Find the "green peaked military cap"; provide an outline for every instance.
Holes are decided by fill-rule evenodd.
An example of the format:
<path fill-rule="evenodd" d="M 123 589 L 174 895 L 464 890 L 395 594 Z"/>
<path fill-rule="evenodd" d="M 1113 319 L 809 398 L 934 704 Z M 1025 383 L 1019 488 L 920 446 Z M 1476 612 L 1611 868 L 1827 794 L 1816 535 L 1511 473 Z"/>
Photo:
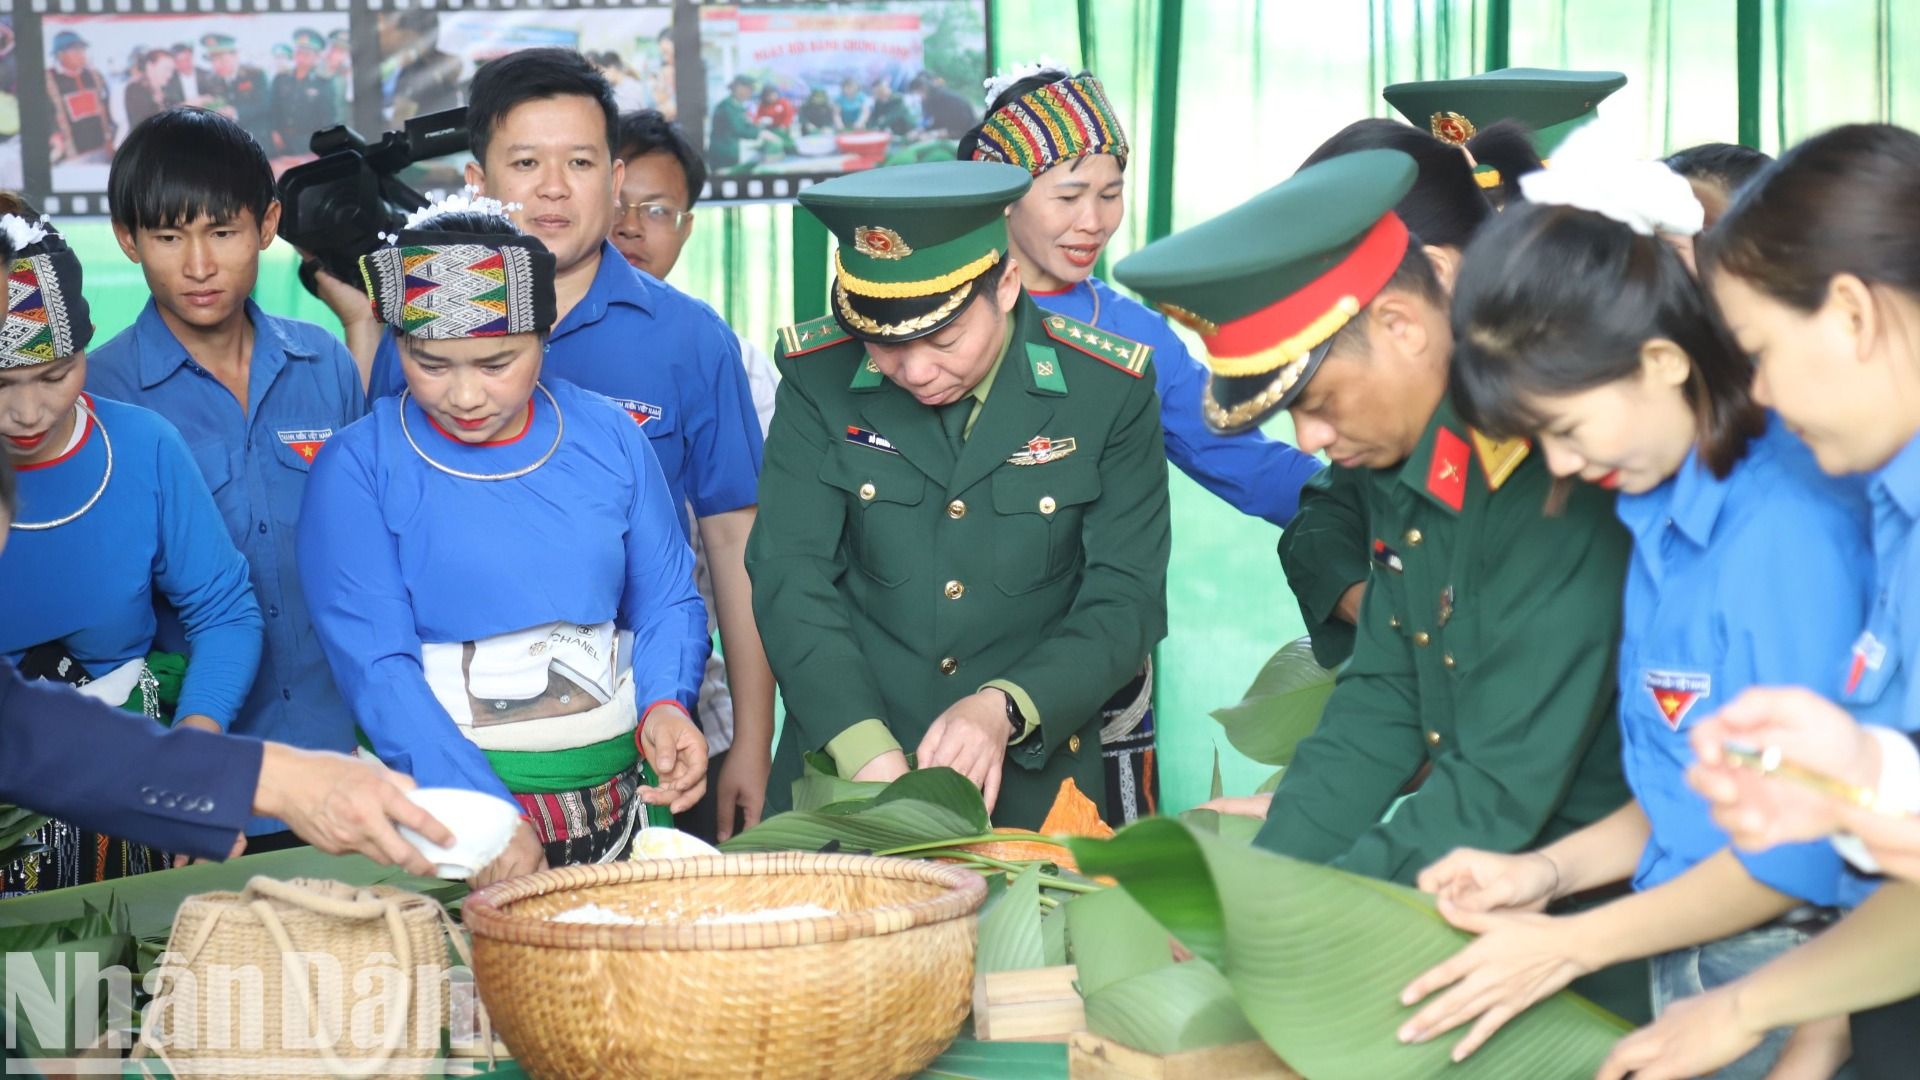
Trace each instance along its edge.
<path fill-rule="evenodd" d="M 305 48 L 317 51 L 324 49 L 327 40 L 318 31 L 311 28 L 300 28 L 295 30 L 292 36 L 292 40 L 296 48 Z"/>
<path fill-rule="evenodd" d="M 1628 76 L 1618 71 L 1581 71 L 1534 68 L 1506 68 L 1460 78 L 1399 83 L 1384 88 L 1383 98 L 1417 127 L 1425 127 L 1441 140 L 1461 145 L 1480 128 L 1505 119 L 1519 120 L 1533 130 L 1535 147 L 1544 158 L 1576 127 L 1595 116 L 1599 103 L 1626 84 Z"/>
<path fill-rule="evenodd" d="M 1251 428 L 1294 401 L 1324 360 L 1331 337 L 1375 298 L 1405 258 L 1410 235 L 1392 208 L 1413 186 L 1418 169 L 1412 157 L 1397 150 L 1373 149 L 1335 157 L 1300 170 L 1293 177 L 1206 222 L 1156 241 L 1128 256 L 1115 267 L 1115 278 L 1200 335 L 1211 374 L 1202 409 L 1210 426 L 1227 433 Z"/>
<path fill-rule="evenodd" d="M 202 47 L 209 56 L 236 51 L 236 41 L 233 36 L 222 33 L 207 33 L 200 40 Z"/>
<path fill-rule="evenodd" d="M 881 342 L 908 341 L 934 332 L 961 314 L 979 278 L 1004 258 L 1008 243 L 1005 209 L 1029 189 L 1032 177 L 1022 168 L 998 163 L 942 161 L 865 169 L 802 190 L 797 200 L 838 238 L 832 311 L 843 328 L 855 338 Z"/>

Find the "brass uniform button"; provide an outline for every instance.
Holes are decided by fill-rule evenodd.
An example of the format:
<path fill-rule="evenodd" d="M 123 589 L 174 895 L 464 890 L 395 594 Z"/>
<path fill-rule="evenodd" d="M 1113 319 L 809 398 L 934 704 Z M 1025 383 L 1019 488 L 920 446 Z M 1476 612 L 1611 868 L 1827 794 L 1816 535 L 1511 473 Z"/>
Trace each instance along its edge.
<path fill-rule="evenodd" d="M 1068 741 L 1068 748 L 1070 753 L 1076 753 L 1080 750 L 1081 744 L 1080 736 L 1076 734 L 1071 736 Z"/>
<path fill-rule="evenodd" d="M 870 501 L 875 497 L 877 492 L 874 484 L 870 482 L 862 484 L 858 492 L 860 498 L 864 501 Z"/>
<path fill-rule="evenodd" d="M 1416 529 L 1410 529 L 1405 535 L 1405 541 L 1410 546 L 1416 547 L 1420 545 L 1424 538 L 1420 530 Z"/>
<path fill-rule="evenodd" d="M 965 594 L 965 588 L 963 584 L 955 579 L 946 583 L 944 589 L 944 595 L 951 600 L 958 600 Z"/>
<path fill-rule="evenodd" d="M 1044 496 L 1039 500 L 1038 507 L 1040 512 L 1044 515 L 1049 515 L 1053 513 L 1057 506 L 1056 500 L 1051 496 Z"/>
<path fill-rule="evenodd" d="M 959 666 L 957 660 L 951 657 L 947 657 L 942 659 L 939 663 L 939 669 L 943 675 L 953 676 L 957 671 Z"/>
<path fill-rule="evenodd" d="M 1441 735 L 1436 731 L 1430 731 L 1427 736 L 1427 740 L 1430 745 L 1437 747 L 1441 742 Z"/>
<path fill-rule="evenodd" d="M 950 519 L 957 520 L 962 519 L 968 510 L 963 500 L 955 499 L 947 505 L 947 513 Z"/>
<path fill-rule="evenodd" d="M 1448 653 L 1443 655 L 1443 666 L 1448 669 L 1452 669 L 1456 666 L 1455 661 L 1451 654 Z"/>
<path fill-rule="evenodd" d="M 1415 632 L 1413 639 L 1414 644 L 1419 647 L 1425 647 L 1429 645 L 1431 640 L 1430 636 L 1426 631 Z"/>

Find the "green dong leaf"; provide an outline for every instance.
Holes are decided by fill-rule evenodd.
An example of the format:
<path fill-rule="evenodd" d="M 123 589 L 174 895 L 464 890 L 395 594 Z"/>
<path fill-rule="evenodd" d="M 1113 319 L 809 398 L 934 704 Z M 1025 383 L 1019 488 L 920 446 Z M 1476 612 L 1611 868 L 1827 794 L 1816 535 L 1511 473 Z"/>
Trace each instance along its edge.
<path fill-rule="evenodd" d="M 1581 1080 L 1592 1075 L 1610 1047 L 1628 1029 L 1625 1023 L 1567 991 L 1549 998 L 1514 1020 L 1465 1063 L 1450 1064 L 1451 1038 L 1411 1046 L 1398 1043 L 1395 1032 L 1415 1010 L 1399 1005 L 1398 992 L 1414 977 L 1456 952 L 1469 938 L 1440 919 L 1428 898 L 1414 890 L 1283 857 L 1202 832 L 1173 819 L 1151 819 L 1132 825 L 1110 841 L 1076 840 L 1071 846 L 1086 873 L 1111 875 L 1199 958 L 1218 966 L 1255 1031 L 1288 1064 L 1315 1080 L 1412 1080 L 1440 1075 L 1457 1080 Z"/>
<path fill-rule="evenodd" d="M 992 831 L 981 793 L 969 780 L 949 768 L 914 770 L 890 784 L 876 796 L 832 803 L 811 811 L 792 811 L 774 816 L 720 846 L 724 852 L 744 852 L 796 850 L 817 851 L 836 841 L 844 850 L 889 853 L 929 849 L 977 840 Z"/>
<path fill-rule="evenodd" d="M 1013 882 L 995 898 L 981 917 L 975 968 L 977 974 L 1034 969 L 1046 966 L 1046 954 L 1039 900 L 1039 868 L 1031 865 L 1019 874 Z"/>
<path fill-rule="evenodd" d="M 1286 645 L 1267 661 L 1240 702 L 1210 713 L 1222 726 L 1231 744 L 1248 757 L 1267 765 L 1288 765 L 1299 742 L 1315 729 L 1334 686 L 1335 674 L 1315 662 L 1308 639 L 1303 637 Z"/>

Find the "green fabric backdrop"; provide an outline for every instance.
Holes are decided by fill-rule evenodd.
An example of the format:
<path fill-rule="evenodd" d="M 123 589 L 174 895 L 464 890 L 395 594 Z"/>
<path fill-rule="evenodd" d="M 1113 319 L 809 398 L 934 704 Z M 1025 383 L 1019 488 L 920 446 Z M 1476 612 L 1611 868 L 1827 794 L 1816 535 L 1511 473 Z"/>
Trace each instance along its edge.
<path fill-rule="evenodd" d="M 1353 118 L 1389 114 L 1377 90 L 1394 81 L 1461 75 L 1499 64 L 1623 69 L 1632 79 L 1601 111 L 1637 125 L 1649 154 L 1708 140 L 1747 140 L 1771 152 L 1821 128 L 1854 119 L 1920 123 L 1920 75 L 1900 70 L 1899 57 L 1920 55 L 1920 6 L 1903 0 L 1423 0 L 1075 0 L 995 0 L 993 51 L 1001 68 L 1044 56 L 1094 67 L 1104 80 L 1134 144 L 1127 219 L 1108 259 L 1110 263 L 1158 233 L 1204 219 L 1286 176 L 1315 145 Z M 1235 513 L 1175 472 L 1172 477 L 1176 530 L 1170 597 L 1171 633 L 1158 658 L 1162 780 L 1166 806 L 1178 810 L 1206 798 L 1216 749 L 1229 791 L 1248 791 L 1268 772 L 1228 748 L 1206 712 L 1236 700 L 1261 661 L 1302 628 L 1273 556 L 1278 530 Z M 702 208 L 674 283 L 708 300 L 749 337 L 764 342 L 796 312 L 823 311 L 825 235 L 795 221 L 787 206 Z M 104 223 L 65 223 L 84 261 L 101 340 L 130 322 L 146 299 L 138 271 L 119 254 Z M 285 245 L 274 246 L 256 296 L 268 309 L 326 323 L 329 316 L 299 288 Z M 1291 434 L 1284 417 L 1270 428 L 1280 438 Z M 795 295 L 796 265 L 807 286 Z"/>

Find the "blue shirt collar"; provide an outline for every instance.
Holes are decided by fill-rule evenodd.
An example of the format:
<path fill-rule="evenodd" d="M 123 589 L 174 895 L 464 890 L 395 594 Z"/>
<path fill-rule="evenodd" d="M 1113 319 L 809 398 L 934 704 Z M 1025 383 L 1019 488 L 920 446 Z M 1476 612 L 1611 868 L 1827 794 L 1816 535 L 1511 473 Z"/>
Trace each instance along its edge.
<path fill-rule="evenodd" d="M 1898 506 L 1909 519 L 1920 517 L 1920 436 L 1915 436 L 1895 456 L 1872 475 L 1869 488 L 1875 503 L 1886 499 Z"/>
<path fill-rule="evenodd" d="M 1705 548 L 1711 540 L 1713 529 L 1728 497 L 1733 474 L 1724 479 L 1716 478 L 1701 457 L 1697 446 L 1690 452 L 1675 475 L 1657 488 L 1640 495 L 1621 495 L 1616 504 L 1617 515 L 1639 542 L 1647 538 L 1652 530 L 1669 523 L 1697 547 Z M 1749 447 L 1749 454 L 1758 451 L 1760 440 L 1756 439 Z"/>
<path fill-rule="evenodd" d="M 610 242 L 602 241 L 599 266 L 586 293 L 554 330 L 563 332 L 598 321 L 610 305 L 617 303 L 629 304 L 651 315 L 657 286 L 653 279 L 630 266 Z"/>
<path fill-rule="evenodd" d="M 190 360 L 190 355 L 161 317 L 154 300 L 150 297 L 134 323 L 134 334 L 140 353 L 139 377 L 143 388 L 150 389 L 171 376 Z M 253 360 L 275 352 L 290 359 L 314 359 L 318 353 L 297 343 L 285 333 L 276 320 L 268 317 L 250 297 L 245 302 L 245 309 L 254 330 Z"/>

